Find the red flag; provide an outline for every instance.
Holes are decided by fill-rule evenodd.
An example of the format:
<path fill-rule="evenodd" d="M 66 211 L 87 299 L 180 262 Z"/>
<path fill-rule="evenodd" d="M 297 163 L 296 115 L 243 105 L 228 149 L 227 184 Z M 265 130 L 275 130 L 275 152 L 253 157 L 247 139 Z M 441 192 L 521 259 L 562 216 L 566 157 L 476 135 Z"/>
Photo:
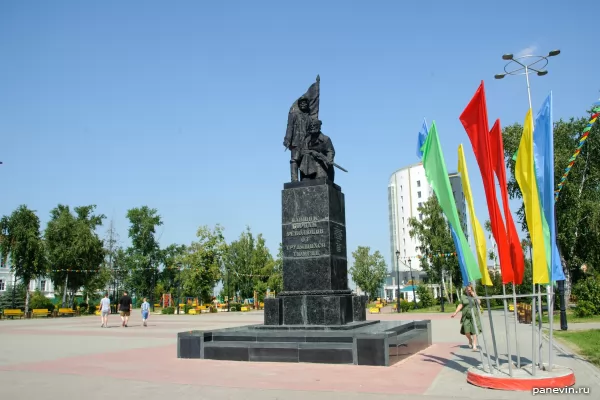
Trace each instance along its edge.
<path fill-rule="evenodd" d="M 512 282 L 514 279 L 513 270 L 511 262 L 510 249 L 505 227 L 500 211 L 495 188 L 494 179 L 489 141 L 489 128 L 483 80 L 474 96 L 461 115 L 460 119 L 468 135 L 481 173 L 490 217 L 490 221 L 493 235 L 499 250 L 499 257 L 502 279 L 504 284 Z"/>
<path fill-rule="evenodd" d="M 516 284 L 522 284 L 524 273 L 524 257 L 523 250 L 520 244 L 519 236 L 509 206 L 509 201 L 507 188 L 506 169 L 504 159 L 504 153 L 502 133 L 499 119 L 497 119 L 490 133 L 490 146 L 492 165 L 499 184 L 502 198 L 504 214 L 506 220 L 506 224 L 512 264 L 514 275 L 514 280 Z"/>

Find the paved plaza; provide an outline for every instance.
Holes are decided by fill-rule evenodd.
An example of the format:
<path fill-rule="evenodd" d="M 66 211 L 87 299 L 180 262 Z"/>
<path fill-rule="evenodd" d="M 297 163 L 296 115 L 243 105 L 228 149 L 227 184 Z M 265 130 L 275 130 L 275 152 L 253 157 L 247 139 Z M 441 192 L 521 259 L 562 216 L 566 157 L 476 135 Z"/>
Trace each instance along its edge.
<path fill-rule="evenodd" d="M 155 400 L 192 398 L 196 400 L 211 399 L 269 400 L 274 399 L 349 399 L 375 400 L 423 398 L 514 399 L 531 397 L 529 392 L 506 392 L 481 389 L 466 383 L 466 368 L 480 363 L 479 354 L 467 348 L 464 337 L 459 334 L 459 318 L 453 319 L 447 314 L 394 314 L 385 311 L 380 315 L 369 315 L 368 319 L 432 319 L 434 346 L 391 367 L 373 367 L 346 365 L 259 363 L 180 359 L 176 359 L 176 333 L 187 330 L 212 329 L 262 323 L 263 312 L 206 314 L 200 315 L 151 315 L 148 328 L 142 327 L 139 313 L 134 312 L 128 328 L 121 327 L 119 317 L 111 314 L 108 329 L 100 327 L 100 317 L 74 317 L 27 320 L 0 320 L 0 385 L 4 399 L 66 399 L 83 397 L 87 400 L 114 398 L 140 398 Z M 577 379 L 576 387 L 590 387 L 592 397 L 600 393 L 600 374 L 597 369 L 567 351 L 558 349 L 555 356 L 556 363 L 572 368 Z M 531 325 L 517 324 L 522 357 L 531 358 Z M 497 332 L 504 331 L 504 317 L 500 311 L 493 316 Z M 506 351 L 506 344 L 499 338 L 498 350 L 503 355 Z M 582 397 L 574 395 L 561 395 L 561 399 Z M 510 319 L 509 327 L 514 333 L 514 320 Z M 483 320 L 487 327 L 487 313 Z"/>

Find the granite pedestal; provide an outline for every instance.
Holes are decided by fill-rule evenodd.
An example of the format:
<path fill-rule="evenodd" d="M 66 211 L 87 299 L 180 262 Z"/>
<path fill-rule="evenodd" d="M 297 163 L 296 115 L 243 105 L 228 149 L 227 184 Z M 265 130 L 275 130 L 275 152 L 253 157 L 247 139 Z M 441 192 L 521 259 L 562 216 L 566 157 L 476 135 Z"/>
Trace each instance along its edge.
<path fill-rule="evenodd" d="M 311 329 L 298 329 L 287 327 L 266 327 L 262 325 L 254 325 L 210 331 L 195 331 L 178 333 L 177 358 L 187 358 L 244 361 L 344 364 L 379 366 L 390 366 L 430 346 L 432 342 L 431 337 L 431 321 L 367 321 L 349 329 L 320 327 Z"/>
<path fill-rule="evenodd" d="M 366 321 L 367 296 L 354 296 L 348 285 L 345 208 L 345 199 L 340 187 L 323 178 L 284 184 L 282 201 L 283 291 L 275 297 L 264 299 L 264 324 L 217 330 L 184 332 L 178 334 L 178 357 L 244 361 L 306 362 L 388 366 L 431 345 L 431 321 Z"/>
<path fill-rule="evenodd" d="M 345 205 L 345 198 L 339 186 L 324 178 L 284 184 L 282 195 L 282 239 L 283 261 L 283 291 L 275 298 L 265 299 L 265 325 L 287 326 L 322 325 L 343 325 L 353 322 L 366 320 L 366 297 L 353 296 L 348 287 Z"/>

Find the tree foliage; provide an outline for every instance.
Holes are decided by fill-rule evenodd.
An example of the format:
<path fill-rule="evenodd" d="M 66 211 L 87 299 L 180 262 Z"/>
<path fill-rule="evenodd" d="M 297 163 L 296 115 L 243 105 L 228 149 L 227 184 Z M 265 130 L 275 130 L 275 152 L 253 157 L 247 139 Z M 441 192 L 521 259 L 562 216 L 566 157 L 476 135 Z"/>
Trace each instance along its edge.
<path fill-rule="evenodd" d="M 387 266 L 383 257 L 378 250 L 371 254 L 371 247 L 359 246 L 352 254 L 354 261 L 350 271 L 353 281 L 372 298 L 376 298 L 380 291 L 387 275 Z"/>
<path fill-rule="evenodd" d="M 161 260 L 161 252 L 156 233 L 156 228 L 163 223 L 157 209 L 152 209 L 147 206 L 129 209 L 127 213 L 127 217 L 129 221 L 128 235 L 131 241 L 131 246 L 126 249 L 125 256 L 121 262 L 124 264 L 121 266 L 130 271 L 127 282 L 127 286 L 140 297 L 145 296 L 150 296 L 157 279 L 159 264 Z"/>
<path fill-rule="evenodd" d="M 102 223 L 105 215 L 94 215 L 95 205 L 91 205 L 74 208 L 75 214 L 71 212 L 69 206 L 60 204 L 50 212 L 50 218 L 44 234 L 46 243 L 48 259 L 52 268 L 50 275 L 55 284 L 55 289 L 63 289 L 63 306 L 65 306 L 67 293 L 71 296 L 82 287 L 86 288 L 88 292 L 93 292 L 106 284 L 108 277 L 106 273 L 102 273 L 101 268 L 105 255 L 102 241 L 95 231 Z"/>
<path fill-rule="evenodd" d="M 440 282 L 442 278 L 442 268 L 446 276 L 451 276 L 453 284 L 458 287 L 462 286 L 462 276 L 461 276 L 457 257 L 450 257 L 428 256 L 440 254 L 452 253 L 456 252 L 456 250 L 447 221 L 440 206 L 436 196 L 432 196 L 417 209 L 421 213 L 422 219 L 410 218 L 409 223 L 410 228 L 409 233 L 412 238 L 416 238 L 419 242 L 418 250 L 424 256 L 420 260 L 421 269 L 426 272 L 429 280 L 436 282 Z"/>
<path fill-rule="evenodd" d="M 44 244 L 40 231 L 40 221 L 37 215 L 25 205 L 21 205 L 9 216 L 4 216 L 0 221 L 0 249 L 3 263 L 10 257 L 11 267 L 16 277 L 22 281 L 26 286 L 27 294 L 26 292 L 25 312 L 28 312 L 29 292 L 29 282 L 37 277 L 45 275 L 47 266 Z"/>
<path fill-rule="evenodd" d="M 596 162 L 600 156 L 600 128 L 597 123 L 589 132 L 589 137 L 570 172 L 566 185 L 562 189 L 555 206 L 557 222 L 557 242 L 561 251 L 563 267 L 569 280 L 571 276 L 575 282 L 581 277 L 580 267 L 584 262 L 593 267 L 600 267 L 600 249 L 597 245 L 600 240 L 600 163 Z M 561 120 L 554 123 L 555 181 L 557 185 L 578 143 L 581 133 L 587 124 L 587 118 L 571 119 L 567 121 Z M 511 172 L 508 187 L 511 198 L 521 199 L 522 195 L 514 176 L 515 163 L 512 158 L 518 147 L 522 133 L 522 127 L 519 123 L 504 128 L 503 132 L 506 164 Z M 524 209 L 522 204 L 517 213 L 524 231 L 527 232 L 527 225 L 524 215 Z"/>
<path fill-rule="evenodd" d="M 240 237 L 229 245 L 227 253 L 224 259 L 225 277 L 224 287 L 225 291 L 232 290 L 240 295 L 241 299 L 252 298 L 256 289 L 260 298 L 262 298 L 269 287 L 269 279 L 272 283 L 277 284 L 276 278 L 270 278 L 276 273 L 276 269 L 281 266 L 275 262 L 261 233 L 255 237 L 248 226 L 245 231 L 241 233 Z"/>
<path fill-rule="evenodd" d="M 210 302 L 213 294 L 213 290 L 216 284 L 221 279 L 221 265 L 227 246 L 223 234 L 223 229 L 220 225 L 216 225 L 212 230 L 206 226 L 200 227 L 197 231 L 197 241 L 193 242 L 187 247 L 184 252 L 176 257 L 176 264 L 181 265 L 182 293 L 183 296 L 195 297 L 201 298 L 205 302 Z"/>

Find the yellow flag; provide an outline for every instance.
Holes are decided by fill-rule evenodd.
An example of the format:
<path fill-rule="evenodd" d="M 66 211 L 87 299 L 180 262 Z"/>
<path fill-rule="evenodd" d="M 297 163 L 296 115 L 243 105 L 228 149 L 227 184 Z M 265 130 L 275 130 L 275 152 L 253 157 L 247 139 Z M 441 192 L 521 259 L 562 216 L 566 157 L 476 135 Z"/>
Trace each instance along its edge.
<path fill-rule="evenodd" d="M 487 269 L 486 250 L 486 241 L 484 232 L 481 225 L 476 216 L 475 212 L 466 163 L 462 143 L 458 149 L 458 171 L 460 174 L 465 198 L 469 212 L 471 223 L 473 230 L 478 263 L 481 274 L 481 284 L 488 286 L 494 286 Z"/>
<path fill-rule="evenodd" d="M 523 132 L 518 150 L 515 171 L 515 177 L 522 193 L 526 217 L 533 252 L 533 263 L 532 267 L 534 284 L 549 284 L 549 276 L 546 255 L 542 220 L 542 216 L 535 172 L 534 160 L 533 137 L 533 127 L 532 110 L 529 109 L 525 119 Z"/>

